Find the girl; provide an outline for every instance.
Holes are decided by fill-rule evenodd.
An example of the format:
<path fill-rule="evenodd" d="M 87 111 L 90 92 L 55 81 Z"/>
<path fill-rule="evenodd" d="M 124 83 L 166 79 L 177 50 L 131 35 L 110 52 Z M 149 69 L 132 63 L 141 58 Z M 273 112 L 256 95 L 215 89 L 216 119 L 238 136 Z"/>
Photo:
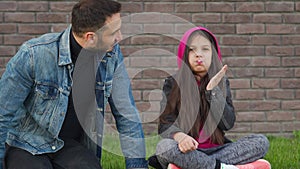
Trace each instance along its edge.
<path fill-rule="evenodd" d="M 227 69 L 227 65 L 222 67 L 220 49 L 217 41 L 214 35 L 208 29 L 201 27 L 197 27 L 189 30 L 185 33 L 180 42 L 178 49 L 178 63 L 179 69 L 177 74 L 166 79 L 163 89 L 164 95 L 161 104 L 161 114 L 159 120 L 159 134 L 165 138 L 157 144 L 156 156 L 162 168 L 174 168 L 179 167 L 183 169 L 225 169 L 260 168 L 270 168 L 270 164 L 265 160 L 260 160 L 267 152 L 269 145 L 267 138 L 262 135 L 250 135 L 233 142 L 226 138 L 224 132 L 230 129 L 234 126 L 235 118 L 234 108 L 232 102 L 229 82 L 225 75 Z"/>

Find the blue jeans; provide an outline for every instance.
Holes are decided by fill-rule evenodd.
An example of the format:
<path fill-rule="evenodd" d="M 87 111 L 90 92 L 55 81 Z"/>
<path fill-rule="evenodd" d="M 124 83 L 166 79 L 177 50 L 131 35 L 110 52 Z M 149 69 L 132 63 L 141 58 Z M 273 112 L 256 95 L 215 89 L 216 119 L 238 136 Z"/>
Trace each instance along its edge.
<path fill-rule="evenodd" d="M 79 143 L 71 139 L 66 141 L 65 140 L 65 144 L 63 148 L 57 152 L 39 155 L 33 155 L 26 151 L 19 148 L 9 146 L 6 152 L 5 158 L 4 169 L 44 169 L 101 169 L 100 162 L 94 154 L 84 147 Z"/>

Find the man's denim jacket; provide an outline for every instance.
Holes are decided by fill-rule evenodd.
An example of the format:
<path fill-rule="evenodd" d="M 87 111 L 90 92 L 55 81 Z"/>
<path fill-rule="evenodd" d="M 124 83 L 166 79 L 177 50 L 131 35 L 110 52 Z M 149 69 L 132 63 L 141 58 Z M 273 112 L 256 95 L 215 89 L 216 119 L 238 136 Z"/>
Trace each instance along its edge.
<path fill-rule="evenodd" d="M 68 102 L 68 97 L 71 91 L 73 81 L 71 76 L 74 66 L 72 63 L 70 53 L 70 27 L 61 33 L 50 33 L 29 41 L 23 44 L 15 56 L 10 60 L 0 81 L 0 164 L 2 169 L 2 162 L 5 152 L 5 142 L 9 145 L 21 148 L 33 154 L 39 154 L 56 152 L 63 147 L 64 143 L 58 136 L 65 118 Z M 95 85 L 97 102 L 98 106 L 96 115 L 104 113 L 106 103 L 109 102 L 113 114 L 116 120 L 116 124 L 120 135 L 122 150 L 126 160 L 126 168 L 147 168 L 147 163 L 145 159 L 145 155 L 144 136 L 139 115 L 135 105 L 131 90 L 130 81 L 123 60 L 123 56 L 117 44 L 112 51 L 104 55 L 99 63 Z M 88 118 L 93 130 L 88 131 L 87 135 L 95 137 L 91 139 L 84 139 L 84 144 L 87 148 L 92 149 L 99 158 L 101 158 L 101 148 L 91 140 L 95 140 L 101 144 L 102 140 L 102 131 L 96 130 L 103 127 L 103 118 L 92 116 Z M 102 119 L 102 121 L 95 121 L 95 119 Z"/>

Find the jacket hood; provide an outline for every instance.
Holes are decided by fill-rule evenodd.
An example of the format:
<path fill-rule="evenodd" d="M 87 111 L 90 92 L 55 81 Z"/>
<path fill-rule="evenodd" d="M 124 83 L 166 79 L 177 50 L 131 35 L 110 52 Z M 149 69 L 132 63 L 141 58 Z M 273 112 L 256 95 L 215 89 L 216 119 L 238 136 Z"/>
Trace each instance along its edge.
<path fill-rule="evenodd" d="M 191 34 L 195 31 L 200 30 L 205 31 L 212 37 L 214 41 L 216 46 L 215 45 L 218 55 L 220 61 L 222 58 L 219 45 L 216 38 L 213 33 L 212 33 L 207 29 L 203 27 L 195 27 L 190 29 L 189 29 L 183 36 L 180 41 L 178 48 L 177 58 L 177 62 L 179 69 L 181 66 L 181 64 L 184 56 L 184 52 L 186 47 L 187 42 Z"/>

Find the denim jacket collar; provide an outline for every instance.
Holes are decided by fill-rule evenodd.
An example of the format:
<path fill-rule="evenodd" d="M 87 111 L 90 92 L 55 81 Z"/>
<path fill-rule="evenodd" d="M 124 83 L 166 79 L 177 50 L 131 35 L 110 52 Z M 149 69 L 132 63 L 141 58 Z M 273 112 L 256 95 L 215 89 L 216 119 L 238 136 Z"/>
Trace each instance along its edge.
<path fill-rule="evenodd" d="M 69 37 L 71 32 L 70 33 L 71 29 L 71 25 L 64 31 L 66 32 L 62 34 L 61 41 L 59 43 L 59 58 L 58 62 L 59 66 L 62 66 L 67 65 L 72 63 L 70 48 L 70 41 Z"/>

